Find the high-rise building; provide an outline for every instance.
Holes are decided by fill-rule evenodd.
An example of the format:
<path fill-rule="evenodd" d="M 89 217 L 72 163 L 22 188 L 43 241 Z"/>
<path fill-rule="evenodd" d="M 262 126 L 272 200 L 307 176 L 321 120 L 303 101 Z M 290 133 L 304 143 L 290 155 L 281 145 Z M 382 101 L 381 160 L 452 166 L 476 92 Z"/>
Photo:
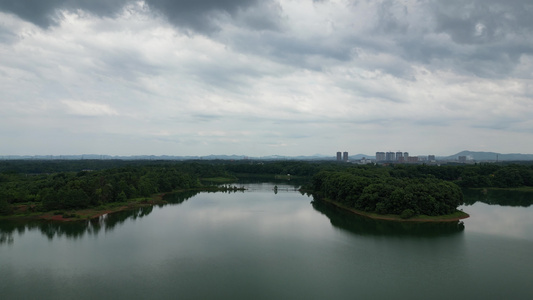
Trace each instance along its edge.
<path fill-rule="evenodd" d="M 384 161 L 386 158 L 385 152 L 376 152 L 376 161 Z"/>
<path fill-rule="evenodd" d="M 397 161 L 401 160 L 402 156 L 403 158 L 403 153 L 401 152 L 396 152 L 396 159 Z"/>
<path fill-rule="evenodd" d="M 342 153 L 341 152 L 337 152 L 336 157 L 337 161 L 341 161 L 342 159 Z"/>
<path fill-rule="evenodd" d="M 348 152 L 343 152 L 343 161 L 346 162 L 348 161 Z"/>
<path fill-rule="evenodd" d="M 393 152 L 386 152 L 386 160 L 389 161 L 394 161 L 395 159 L 395 153 Z"/>
<path fill-rule="evenodd" d="M 408 152 L 404 152 L 403 155 L 403 156 L 407 161 L 408 156 L 409 158 L 409 153 Z"/>
<path fill-rule="evenodd" d="M 436 161 L 435 155 L 428 155 L 428 160 L 431 161 Z"/>

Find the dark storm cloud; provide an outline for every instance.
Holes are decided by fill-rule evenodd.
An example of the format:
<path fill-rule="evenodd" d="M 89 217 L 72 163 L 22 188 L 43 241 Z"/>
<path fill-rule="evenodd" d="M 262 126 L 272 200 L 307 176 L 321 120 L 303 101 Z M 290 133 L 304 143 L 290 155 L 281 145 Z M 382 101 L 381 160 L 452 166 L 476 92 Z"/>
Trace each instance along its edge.
<path fill-rule="evenodd" d="M 185 0 L 176 1 L 168 0 L 145 0 L 150 8 L 159 12 L 166 16 L 170 22 L 180 27 L 185 27 L 196 31 L 205 32 L 203 33 L 214 31 L 218 29 L 216 22 L 218 18 L 226 16 L 235 17 L 241 12 L 251 9 L 262 1 L 257 0 L 207 0 L 209 1 Z M 250 20 L 249 24 L 253 27 L 269 27 L 273 25 L 262 17 Z"/>
<path fill-rule="evenodd" d="M 393 0 L 386 0 L 376 5 L 377 26 L 376 27 L 377 30 L 388 34 L 405 34 L 408 29 L 408 23 L 403 23 L 398 20 L 397 16 L 392 12 L 390 8 L 395 4 Z M 408 15 L 407 8 L 404 6 L 400 13 L 403 15 Z"/>
<path fill-rule="evenodd" d="M 520 59 L 525 55 L 533 55 L 533 45 L 530 40 L 533 30 L 533 3 L 528 0 L 512 0 L 508 1 L 494 0 L 461 0 L 439 1 L 435 0 L 419 1 L 414 5 L 404 4 L 394 1 L 386 0 L 375 5 L 376 22 L 370 38 L 359 37 L 359 43 L 365 49 L 400 57 L 411 63 L 419 62 L 431 69 L 452 69 L 460 72 L 488 78 L 508 77 L 520 63 Z M 397 73 L 391 69 L 392 74 Z"/>
<path fill-rule="evenodd" d="M 179 27 L 184 27 L 190 30 L 206 33 L 219 29 L 216 22 L 219 17 L 236 17 L 239 13 L 251 10 L 254 6 L 271 1 L 248 0 L 180 0 L 176 1 L 170 0 L 145 0 L 145 4 L 153 11 L 165 16 L 170 22 Z M 135 2 L 130 0 L 18 0 L 0 0 L 0 10 L 14 14 L 41 27 L 48 27 L 57 23 L 60 17 L 58 10 L 72 10 L 81 9 L 99 16 L 111 16 L 122 10 L 125 5 Z M 245 22 L 252 28 L 268 28 L 273 26 L 272 21 L 267 18 L 269 14 L 257 14 L 261 16 Z"/>
<path fill-rule="evenodd" d="M 450 1 L 434 1 L 433 4 L 434 13 L 438 32 L 444 32 L 450 35 L 455 42 L 463 44 L 476 44 L 500 41 L 512 35 L 531 34 L 533 31 L 533 3 L 528 0 L 510 0 L 506 1 L 490 0 L 473 0 L 467 1 L 452 0 Z"/>
<path fill-rule="evenodd" d="M 119 11 L 129 0 L 44 0 L 0 0 L 0 10 L 6 12 L 12 13 L 23 19 L 33 23 L 41 27 L 48 27 L 57 23 L 59 17 L 58 10 L 63 9 L 72 10 L 79 9 L 83 9 L 100 16 L 107 16 L 112 15 Z"/>
<path fill-rule="evenodd" d="M 457 58 L 464 68 L 479 76 L 486 77 L 498 77 L 508 75 L 520 61 L 520 57 L 533 54 L 533 47 L 530 40 L 533 29 L 533 3 L 528 0 L 511 0 L 507 1 L 489 0 L 476 0 L 464 1 L 453 0 L 451 1 L 433 1 L 432 6 L 435 23 L 435 32 L 447 34 L 460 48 L 461 52 L 455 52 L 449 53 Z"/>
<path fill-rule="evenodd" d="M 56 0 L 46 1 L 34 0 L 20 1 L 0 0 L 0 10 L 4 12 L 8 12 L 17 15 L 21 18 L 43 27 L 46 27 L 53 23 L 53 16 L 57 7 L 64 4 L 65 0 Z"/>

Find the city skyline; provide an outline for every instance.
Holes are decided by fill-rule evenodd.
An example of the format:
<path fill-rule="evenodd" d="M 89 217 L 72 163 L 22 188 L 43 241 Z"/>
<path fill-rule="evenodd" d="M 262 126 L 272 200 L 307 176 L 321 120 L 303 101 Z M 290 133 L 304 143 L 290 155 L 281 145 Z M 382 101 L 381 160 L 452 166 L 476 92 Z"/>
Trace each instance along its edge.
<path fill-rule="evenodd" d="M 9 1 L 0 0 L 0 139 L 0 155 L 68 155 L 92 153 L 106 155 L 174 155 L 203 156 L 210 155 L 287 156 L 329 154 L 339 150 L 372 155 L 379 149 L 413 149 L 412 154 L 448 155 L 465 150 L 507 153 L 533 153 L 533 45 L 533 8 L 527 0 L 417 1 L 272 0 L 184 1 L 158 0 L 105 0 Z"/>

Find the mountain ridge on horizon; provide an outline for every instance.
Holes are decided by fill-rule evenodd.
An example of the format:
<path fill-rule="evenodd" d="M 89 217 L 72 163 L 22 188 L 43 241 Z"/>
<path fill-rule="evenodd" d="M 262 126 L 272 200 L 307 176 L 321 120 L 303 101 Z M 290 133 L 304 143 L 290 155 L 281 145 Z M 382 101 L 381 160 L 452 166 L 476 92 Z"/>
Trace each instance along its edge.
<path fill-rule="evenodd" d="M 533 154 L 511 153 L 503 153 L 483 151 L 476 151 L 464 150 L 462 151 L 450 156 L 440 157 L 442 159 L 451 159 L 456 158 L 460 156 L 465 156 L 471 160 L 482 161 L 514 161 L 533 160 Z"/>
<path fill-rule="evenodd" d="M 127 160 L 244 160 L 248 159 L 253 160 L 336 160 L 336 155 L 324 155 L 320 154 L 291 156 L 285 155 L 254 156 L 240 155 L 216 155 L 214 154 L 202 156 L 156 155 L 109 155 L 87 154 L 79 155 L 8 155 L 0 156 L 0 160 L 15 160 L 19 159 L 24 160 L 30 159 L 45 160 L 65 160 L 88 159 L 95 159 L 108 160 L 112 159 Z M 533 160 L 533 154 L 511 153 L 503 153 L 484 151 L 476 151 L 464 150 L 455 154 L 447 156 L 435 156 L 439 160 L 445 160 L 452 161 L 457 160 L 459 156 L 465 156 L 468 160 L 479 161 L 520 161 Z M 375 159 L 375 155 L 356 154 L 349 156 L 350 160 L 358 160 L 364 158 L 371 159 Z"/>

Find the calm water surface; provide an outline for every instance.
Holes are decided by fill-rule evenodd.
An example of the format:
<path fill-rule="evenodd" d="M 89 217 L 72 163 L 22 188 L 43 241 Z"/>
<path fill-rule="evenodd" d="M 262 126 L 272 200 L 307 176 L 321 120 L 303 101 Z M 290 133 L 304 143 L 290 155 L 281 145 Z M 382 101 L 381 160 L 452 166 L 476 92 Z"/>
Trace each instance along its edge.
<path fill-rule="evenodd" d="M 0 289 L 3 299 L 91 299 L 97 298 L 154 299 L 385 299 L 533 299 L 533 217 L 532 205 L 504 206 L 471 200 L 461 208 L 472 215 L 462 223 L 394 223 L 367 219 L 343 212 L 302 195 L 291 185 L 265 183 L 261 184 L 246 184 L 248 191 L 233 193 L 209 193 L 172 195 L 168 198 L 173 204 L 114 214 L 88 223 L 37 223 L 0 222 Z"/>

